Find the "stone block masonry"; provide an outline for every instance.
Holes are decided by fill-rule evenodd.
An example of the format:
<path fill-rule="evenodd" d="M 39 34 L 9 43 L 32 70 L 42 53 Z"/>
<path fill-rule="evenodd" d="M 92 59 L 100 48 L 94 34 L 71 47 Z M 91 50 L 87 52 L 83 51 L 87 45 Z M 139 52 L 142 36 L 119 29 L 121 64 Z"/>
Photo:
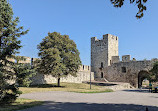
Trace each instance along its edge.
<path fill-rule="evenodd" d="M 84 81 L 89 81 L 90 79 L 90 71 L 82 70 L 81 72 L 80 69 L 77 73 L 77 76 L 76 77 L 69 75 L 67 77 L 63 77 L 59 80 L 62 82 L 77 83 L 82 83 Z M 48 75 L 38 74 L 34 77 L 33 78 L 33 84 L 32 82 L 33 86 L 35 84 L 46 84 L 57 83 L 57 78 L 56 78 L 51 75 Z M 95 73 L 91 72 L 91 80 L 94 80 L 94 74 Z"/>
<path fill-rule="evenodd" d="M 69 75 L 65 77 L 63 77 L 59 80 L 62 82 L 69 82 L 78 83 L 82 83 L 84 81 L 89 81 L 90 79 L 90 73 L 91 75 L 91 80 L 94 80 L 94 74 L 93 72 L 89 72 L 91 71 L 91 67 L 87 65 L 81 65 L 79 69 L 79 70 L 76 75 L 77 75 L 76 77 Z M 39 84 L 47 84 L 56 83 L 57 81 L 57 79 L 51 75 L 37 74 L 36 73 L 36 77 L 35 75 L 32 79 L 32 85 Z M 19 63 L 24 63 L 32 65 L 34 65 L 34 61 L 38 59 L 39 58 L 35 58 L 25 57 L 25 56 L 23 57 L 27 60 L 25 61 L 19 61 Z M 10 61 L 17 62 L 13 59 L 10 59 Z M 14 82 L 13 80 L 12 82 Z"/>
<path fill-rule="evenodd" d="M 118 56 L 118 37 L 110 34 L 105 34 L 107 35 L 103 35 L 103 39 L 100 40 L 95 37 L 92 37 L 91 40 L 91 69 L 92 67 L 91 71 L 94 72 L 95 76 L 95 78 L 101 78 L 102 76 L 102 74 L 100 74 L 100 70 L 111 65 L 112 63 L 112 56 Z"/>
<path fill-rule="evenodd" d="M 107 35 L 103 35 L 103 39 L 99 40 L 95 37 L 92 37 L 91 40 L 91 71 L 94 72 L 94 78 L 95 80 L 99 80 L 101 81 L 106 79 L 107 80 L 110 82 L 127 82 L 131 84 L 133 86 L 138 87 L 141 85 L 142 79 L 146 77 L 150 74 L 149 72 L 152 68 L 155 61 L 158 61 L 158 59 L 147 60 L 141 61 L 136 61 L 136 59 L 130 60 L 130 55 L 126 55 L 122 56 L 122 61 L 120 61 L 120 57 L 118 55 L 118 37 L 110 34 L 105 34 Z"/>

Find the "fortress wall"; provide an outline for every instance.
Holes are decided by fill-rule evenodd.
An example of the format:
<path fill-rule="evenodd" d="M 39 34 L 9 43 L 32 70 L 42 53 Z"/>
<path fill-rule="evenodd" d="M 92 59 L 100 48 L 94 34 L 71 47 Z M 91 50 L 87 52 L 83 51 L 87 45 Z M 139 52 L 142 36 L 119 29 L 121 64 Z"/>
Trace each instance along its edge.
<path fill-rule="evenodd" d="M 59 80 L 62 82 L 67 82 L 78 83 L 82 83 L 84 81 L 89 81 L 90 79 L 90 73 L 91 69 L 90 66 L 86 65 L 81 65 L 78 72 L 77 71 L 77 76 L 75 77 L 71 75 L 66 76 L 68 77 L 63 77 Z M 57 79 L 51 75 L 37 74 L 36 76 L 32 78 L 33 82 L 32 84 L 46 84 L 57 83 Z M 95 73 L 91 72 L 91 80 L 94 80 L 94 74 Z"/>
<path fill-rule="evenodd" d="M 77 73 L 77 77 L 76 77 L 69 75 L 67 77 L 63 77 L 59 80 L 62 82 L 69 82 L 78 83 L 82 83 L 84 81 L 89 81 L 90 79 L 90 75 L 91 67 L 87 65 L 82 65 L 79 67 L 79 71 Z M 32 78 L 33 83 L 31 84 L 43 84 L 56 83 L 57 81 L 58 80 L 54 77 L 50 75 L 38 74 L 36 76 Z M 19 63 L 30 63 L 28 64 L 35 63 L 33 62 L 39 58 L 35 58 L 25 57 L 24 55 L 25 60 L 26 58 L 25 62 L 24 60 L 19 61 Z M 94 80 L 94 74 L 95 73 L 91 72 L 91 80 Z M 8 59 L 11 61 L 16 62 L 15 59 Z M 9 81 L 9 83 L 14 83 L 14 81 Z"/>
<path fill-rule="evenodd" d="M 31 58 L 29 57 L 25 57 L 25 56 L 23 57 L 27 60 L 24 61 L 24 60 L 19 61 L 19 63 L 31 63 Z"/>
<path fill-rule="evenodd" d="M 80 71 L 78 72 L 77 73 L 77 77 L 76 77 L 69 75 L 66 77 L 62 77 L 60 80 L 60 82 L 69 82 L 72 83 L 70 82 L 75 83 L 82 83 L 84 81 L 89 81 L 90 79 L 90 72 L 86 71 Z M 34 78 L 33 76 L 33 84 L 32 82 L 33 86 L 35 84 L 46 84 L 57 83 L 57 78 L 54 77 L 50 75 L 37 74 Z M 94 80 L 94 74 L 95 73 L 91 72 L 91 80 Z"/>
<path fill-rule="evenodd" d="M 104 69 L 104 79 L 105 77 L 108 81 L 115 82 L 127 82 L 134 86 L 137 86 L 138 80 L 138 73 L 143 70 L 148 72 L 152 67 L 153 65 L 153 61 L 131 61 L 129 62 L 123 62 L 115 63 L 108 67 Z"/>
<path fill-rule="evenodd" d="M 24 56 L 20 56 L 18 57 L 23 57 L 27 60 L 20 60 L 19 63 L 31 63 L 31 58 L 29 57 Z M 16 62 L 17 61 L 13 58 L 8 58 L 8 60 L 12 62 Z"/>

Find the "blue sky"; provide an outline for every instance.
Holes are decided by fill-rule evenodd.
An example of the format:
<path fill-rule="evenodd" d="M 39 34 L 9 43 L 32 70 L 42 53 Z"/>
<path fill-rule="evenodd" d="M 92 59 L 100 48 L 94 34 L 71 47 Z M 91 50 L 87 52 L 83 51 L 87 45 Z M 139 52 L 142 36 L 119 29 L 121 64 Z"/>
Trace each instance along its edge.
<path fill-rule="evenodd" d="M 125 3 L 122 8 L 114 8 L 110 1 L 111 0 L 9 0 L 9 2 L 12 6 L 14 12 L 14 16 L 18 16 L 20 19 L 19 25 L 23 25 L 25 29 L 30 29 L 29 33 L 21 38 L 23 47 L 20 51 L 20 55 L 25 56 L 34 57 L 38 57 L 38 53 L 37 46 L 47 34 L 49 32 L 54 32 L 54 31 L 69 35 L 70 39 L 74 40 L 77 45 L 77 47 L 80 52 L 80 56 L 83 64 L 88 65 L 90 64 L 90 37 L 96 37 L 101 40 L 102 35 L 109 33 L 115 35 L 119 37 L 119 54 L 120 56 L 129 54 L 138 60 L 156 58 L 158 57 L 158 10 L 157 3 L 158 5 L 158 0 L 150 0 L 146 3 L 147 9 L 144 14 L 145 14 L 143 18 L 139 20 L 136 19 L 135 16 L 138 10 L 136 4 L 129 4 L 129 1 Z"/>

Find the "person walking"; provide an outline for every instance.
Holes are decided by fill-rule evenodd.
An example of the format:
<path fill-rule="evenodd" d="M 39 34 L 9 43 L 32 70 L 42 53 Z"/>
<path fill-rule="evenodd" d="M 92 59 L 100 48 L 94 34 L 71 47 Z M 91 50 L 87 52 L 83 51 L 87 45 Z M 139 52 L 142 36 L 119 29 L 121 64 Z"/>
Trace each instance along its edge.
<path fill-rule="evenodd" d="M 152 92 L 152 83 L 150 81 L 149 86 L 149 92 Z"/>

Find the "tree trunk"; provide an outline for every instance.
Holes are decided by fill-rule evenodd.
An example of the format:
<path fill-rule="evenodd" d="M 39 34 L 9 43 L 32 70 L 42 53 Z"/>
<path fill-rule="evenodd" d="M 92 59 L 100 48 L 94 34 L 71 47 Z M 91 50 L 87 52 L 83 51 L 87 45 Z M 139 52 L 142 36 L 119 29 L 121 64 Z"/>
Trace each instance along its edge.
<path fill-rule="evenodd" d="M 60 76 L 58 79 L 58 87 L 60 87 Z"/>

